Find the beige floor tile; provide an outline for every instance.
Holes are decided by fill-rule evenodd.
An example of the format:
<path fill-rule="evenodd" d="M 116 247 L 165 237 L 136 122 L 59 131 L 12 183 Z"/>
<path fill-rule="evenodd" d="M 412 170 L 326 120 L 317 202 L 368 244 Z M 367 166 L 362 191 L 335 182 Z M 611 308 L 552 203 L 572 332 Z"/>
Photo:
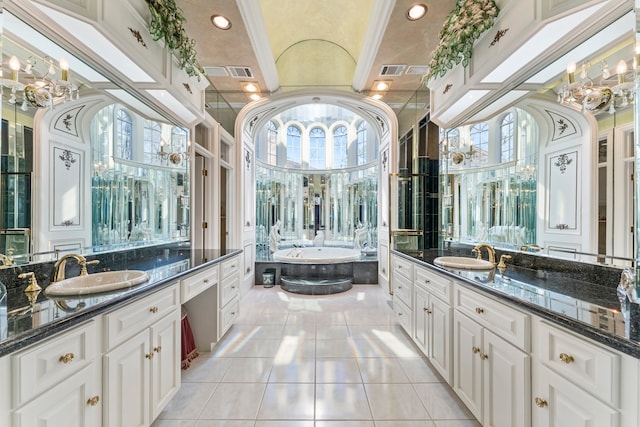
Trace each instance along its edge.
<path fill-rule="evenodd" d="M 158 419 L 150 425 L 152 427 L 195 427 L 196 420 L 164 420 Z"/>
<path fill-rule="evenodd" d="M 418 383 L 413 385 L 420 398 L 423 402 L 432 419 L 437 420 L 455 420 L 474 419 L 473 416 L 459 399 L 448 385 L 440 383 Z"/>
<path fill-rule="evenodd" d="M 344 383 L 340 384 L 316 384 L 316 419 L 321 420 L 371 420 L 371 412 L 365 391 L 362 384 L 351 384 Z"/>
<path fill-rule="evenodd" d="M 270 376 L 268 380 L 269 383 L 312 383 L 315 381 L 316 373 L 316 367 L 315 358 L 300 358 L 296 357 L 289 360 L 285 359 L 282 359 L 275 357 Z"/>
<path fill-rule="evenodd" d="M 217 383 L 184 383 L 178 392 L 168 404 L 158 417 L 158 419 L 189 420 L 197 419 L 211 396 L 214 392 L 218 385 Z"/>
<path fill-rule="evenodd" d="M 316 345 L 316 358 L 324 358 L 328 357 L 333 358 L 342 358 L 355 357 L 355 355 L 352 340 L 348 338 L 344 338 L 340 339 L 317 340 Z"/>
<path fill-rule="evenodd" d="M 423 421 L 425 420 L 417 421 L 411 421 L 403 420 L 405 421 L 397 420 L 390 420 L 388 421 L 376 421 L 375 424 L 376 427 L 438 427 L 431 421 Z"/>
<path fill-rule="evenodd" d="M 216 390 L 210 398 L 201 414 L 200 419 L 211 419 L 215 420 L 226 419 L 235 419 L 239 420 L 248 419 L 256 419 L 259 407 L 267 384 L 233 383 L 220 383 Z"/>
<path fill-rule="evenodd" d="M 376 427 L 373 421 L 347 421 L 343 420 L 335 421 L 324 421 L 320 420 L 315 422 L 315 427 Z"/>
<path fill-rule="evenodd" d="M 419 357 L 417 358 L 400 358 L 399 361 L 411 382 L 416 383 L 443 383 L 445 381 L 429 363 L 424 357 Z"/>
<path fill-rule="evenodd" d="M 292 384 L 270 383 L 267 386 L 257 418 L 263 420 L 313 420 L 314 416 L 314 384 L 298 383 Z"/>
<path fill-rule="evenodd" d="M 194 426 L 195 427 L 254 427 L 254 420 L 198 420 Z"/>
<path fill-rule="evenodd" d="M 436 427 L 482 427 L 480 423 L 475 420 L 436 420 L 434 422 Z"/>
<path fill-rule="evenodd" d="M 257 420 L 254 427 L 314 427 L 314 421 L 310 420 Z"/>
<path fill-rule="evenodd" d="M 316 383 L 362 383 L 362 377 L 360 373 L 359 366 L 355 358 L 325 358 L 316 360 Z"/>
<path fill-rule="evenodd" d="M 221 382 L 241 382 L 254 383 L 267 382 L 270 374 L 273 362 L 273 358 L 234 358 L 229 368 L 223 378 Z"/>
<path fill-rule="evenodd" d="M 411 384 L 365 384 L 366 391 L 372 411 L 375 420 L 431 420 L 420 399 Z"/>
<path fill-rule="evenodd" d="M 188 368 L 181 371 L 181 379 L 183 383 L 192 382 L 220 382 L 231 365 L 234 359 L 229 358 L 215 358 L 212 353 L 205 353 L 203 352 L 194 360 Z"/>
<path fill-rule="evenodd" d="M 394 358 L 359 358 L 358 363 L 362 377 L 363 383 L 408 383 L 410 382 L 398 359 Z"/>

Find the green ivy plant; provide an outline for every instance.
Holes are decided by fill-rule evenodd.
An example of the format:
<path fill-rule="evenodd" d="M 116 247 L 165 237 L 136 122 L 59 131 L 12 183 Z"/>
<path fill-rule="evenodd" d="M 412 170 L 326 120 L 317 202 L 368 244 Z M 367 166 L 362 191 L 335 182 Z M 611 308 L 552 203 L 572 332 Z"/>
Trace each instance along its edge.
<path fill-rule="evenodd" d="M 187 35 L 183 26 L 185 19 L 180 8 L 176 5 L 175 0 L 146 0 L 151 16 L 151 21 L 149 27 L 149 32 L 155 41 L 163 40 L 168 48 L 175 53 L 178 60 L 180 68 L 184 70 L 190 76 L 197 77 L 200 82 L 201 76 L 205 74 L 204 68 L 199 65 L 196 57 L 195 40 L 190 39 Z"/>
<path fill-rule="evenodd" d="M 429 66 L 429 70 L 422 78 L 424 85 L 431 80 L 445 75 L 448 70 L 461 63 L 466 68 L 472 55 L 472 49 L 475 41 L 486 31 L 491 28 L 500 10 L 494 0 L 458 0 L 455 8 L 448 16 L 439 34 L 439 44 L 434 51 Z"/>

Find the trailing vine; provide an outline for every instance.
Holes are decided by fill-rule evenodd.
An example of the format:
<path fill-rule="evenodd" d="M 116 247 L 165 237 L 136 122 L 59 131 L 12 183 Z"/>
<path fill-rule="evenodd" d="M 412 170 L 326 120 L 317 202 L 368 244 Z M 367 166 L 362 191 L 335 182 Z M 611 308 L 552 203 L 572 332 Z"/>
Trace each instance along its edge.
<path fill-rule="evenodd" d="M 474 43 L 484 32 L 491 28 L 500 10 L 494 0 L 458 0 L 455 8 L 448 16 L 439 34 L 439 43 L 433 53 L 428 72 L 422 78 L 424 85 L 432 79 L 444 76 L 448 70 L 461 63 L 466 68 L 471 57 Z"/>
<path fill-rule="evenodd" d="M 183 26 L 185 19 L 180 8 L 176 5 L 175 0 L 146 0 L 151 16 L 151 21 L 149 27 L 149 32 L 155 41 L 163 40 L 168 48 L 175 53 L 178 60 L 180 68 L 184 70 L 190 76 L 197 77 L 200 82 L 201 76 L 205 74 L 204 68 L 199 65 L 197 61 L 196 42 L 188 37 Z"/>

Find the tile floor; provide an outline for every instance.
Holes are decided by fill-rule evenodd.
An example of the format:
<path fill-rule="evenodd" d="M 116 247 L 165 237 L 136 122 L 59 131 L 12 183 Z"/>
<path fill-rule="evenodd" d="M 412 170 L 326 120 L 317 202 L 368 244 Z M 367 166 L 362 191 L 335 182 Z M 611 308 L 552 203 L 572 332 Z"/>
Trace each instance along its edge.
<path fill-rule="evenodd" d="M 480 427 L 473 417 L 400 328 L 394 318 L 388 293 L 376 285 L 357 285 L 348 292 L 328 296 L 306 296 L 287 293 L 277 288 L 254 287 L 241 301 L 241 315 L 212 353 L 202 353 L 182 375 L 182 388 L 151 427 Z"/>

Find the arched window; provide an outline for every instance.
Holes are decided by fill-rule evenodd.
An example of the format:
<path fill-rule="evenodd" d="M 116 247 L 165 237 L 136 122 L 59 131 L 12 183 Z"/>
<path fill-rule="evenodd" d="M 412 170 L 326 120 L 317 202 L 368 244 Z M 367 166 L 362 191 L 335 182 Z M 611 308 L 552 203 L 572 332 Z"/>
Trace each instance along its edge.
<path fill-rule="evenodd" d="M 367 129 L 366 122 L 362 121 L 358 126 L 357 131 L 357 142 L 356 146 L 357 154 L 357 164 L 361 165 L 366 163 L 366 158 L 367 152 L 366 154 L 367 140 Z"/>
<path fill-rule="evenodd" d="M 325 131 L 320 128 L 313 128 L 310 132 L 309 136 L 310 140 L 309 141 L 310 157 L 309 164 L 310 168 L 319 169 L 326 169 L 325 154 Z"/>
<path fill-rule="evenodd" d="M 347 151 L 348 143 L 348 134 L 346 126 L 340 126 L 334 129 L 333 138 L 333 146 L 334 150 L 333 167 L 336 168 L 343 168 L 347 167 L 348 156 Z"/>
<path fill-rule="evenodd" d="M 501 156 L 500 161 L 505 162 L 514 161 L 514 119 L 512 113 L 508 113 L 503 119 L 501 123 L 500 139 L 501 143 Z"/>
<path fill-rule="evenodd" d="M 489 134 L 488 129 L 488 124 L 485 122 L 472 125 L 470 129 L 470 138 L 473 145 L 474 156 L 473 157 L 478 163 L 482 164 L 486 164 L 488 160 Z"/>
<path fill-rule="evenodd" d="M 115 156 L 124 159 L 132 159 L 132 141 L 133 131 L 132 118 L 127 112 L 122 109 L 116 109 L 115 150 Z"/>
<path fill-rule="evenodd" d="M 273 165 L 277 165 L 277 132 L 278 132 L 276 124 L 272 121 L 269 121 L 267 125 L 267 163 Z"/>
<path fill-rule="evenodd" d="M 159 159 L 157 153 L 160 152 L 161 140 L 161 127 L 159 123 L 149 120 L 145 120 L 144 134 L 143 139 L 144 137 L 143 146 L 144 146 L 143 161 L 151 164 L 158 163 Z"/>
<path fill-rule="evenodd" d="M 173 127 L 171 133 L 171 148 L 173 152 L 186 152 L 187 148 L 187 139 L 188 133 L 186 129 L 178 127 Z"/>
<path fill-rule="evenodd" d="M 301 167 L 301 132 L 299 128 L 295 126 L 289 126 L 287 129 L 287 141 L 286 145 L 287 159 L 287 167 Z"/>

